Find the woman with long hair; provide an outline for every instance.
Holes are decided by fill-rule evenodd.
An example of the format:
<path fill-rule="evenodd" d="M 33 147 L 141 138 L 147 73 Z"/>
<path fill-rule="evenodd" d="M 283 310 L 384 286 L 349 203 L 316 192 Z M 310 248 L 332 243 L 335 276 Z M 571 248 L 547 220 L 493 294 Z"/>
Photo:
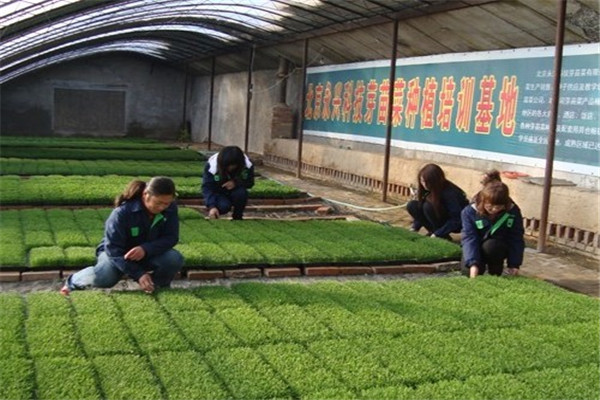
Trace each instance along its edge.
<path fill-rule="evenodd" d="M 463 210 L 461 215 L 463 228 L 461 237 L 463 250 L 462 265 L 463 274 L 473 278 L 486 272 L 492 275 L 499 275 L 503 274 L 505 259 L 506 261 L 509 275 L 517 275 L 523 261 L 524 247 L 524 232 L 522 215 L 519 208 L 510 198 L 508 186 L 501 182 L 499 173 L 492 171 L 484 181 L 484 188 L 474 197 L 474 202 Z"/>
<path fill-rule="evenodd" d="M 241 220 L 248 200 L 248 189 L 252 188 L 254 184 L 254 168 L 252 163 L 239 147 L 235 146 L 228 146 L 223 148 L 220 152 L 211 156 L 205 166 L 202 184 L 202 192 L 207 209 L 209 218 L 216 219 L 232 210 L 233 207 L 232 220 Z"/>
<path fill-rule="evenodd" d="M 104 236 L 96 251 L 97 260 L 96 265 L 84 269 L 70 276 L 61 290 L 61 294 L 68 295 L 70 291 L 86 289 L 91 287 L 104 288 L 113 287 L 125 274 L 138 282 L 142 290 L 151 294 L 156 288 L 169 287 L 174 277 L 184 264 L 183 256 L 173 248 L 179 241 L 179 230 L 178 209 L 175 200 L 176 193 L 174 181 L 165 177 L 154 177 L 148 183 L 138 180 L 131 181 L 122 194 L 115 199 L 115 207 L 106 221 Z"/>
<path fill-rule="evenodd" d="M 446 178 L 442 169 L 437 164 L 427 164 L 418 171 L 418 179 L 417 199 L 410 201 L 407 205 L 407 210 L 413 219 L 411 230 L 418 231 L 424 226 L 430 237 L 437 237 L 451 240 L 450 233 L 458 233 L 461 229 L 460 212 L 469 203 L 463 190 Z"/>

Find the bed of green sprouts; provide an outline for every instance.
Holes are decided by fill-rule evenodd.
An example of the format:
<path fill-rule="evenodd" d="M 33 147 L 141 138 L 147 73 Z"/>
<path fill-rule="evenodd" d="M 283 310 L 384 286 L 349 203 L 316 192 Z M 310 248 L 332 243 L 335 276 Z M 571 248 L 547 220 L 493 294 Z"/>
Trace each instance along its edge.
<path fill-rule="evenodd" d="M 229 288 L 209 286 L 190 290 L 165 290 L 152 295 L 135 292 L 74 291 L 68 299 L 56 293 L 0 294 L 0 399 L 261 399 L 272 398 L 307 399 L 594 399 L 599 393 L 599 324 L 598 301 L 526 278 L 503 278 L 482 276 L 475 281 L 460 277 L 376 282 L 353 281 L 349 282 L 326 281 L 312 284 L 240 283 Z"/>

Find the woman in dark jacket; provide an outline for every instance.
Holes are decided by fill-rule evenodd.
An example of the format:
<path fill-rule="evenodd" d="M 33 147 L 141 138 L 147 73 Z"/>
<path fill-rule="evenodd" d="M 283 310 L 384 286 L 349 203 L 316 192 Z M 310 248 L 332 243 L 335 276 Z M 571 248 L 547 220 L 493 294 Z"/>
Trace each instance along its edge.
<path fill-rule="evenodd" d="M 407 205 L 407 210 L 413 219 L 411 230 L 419 231 L 421 227 L 425 227 L 429 236 L 451 240 L 450 233 L 458 233 L 461 229 L 460 212 L 469 203 L 463 190 L 446 178 L 442 169 L 437 164 L 427 164 L 418 172 L 418 181 L 417 200 L 410 201 Z"/>
<path fill-rule="evenodd" d="M 173 278 L 183 265 L 183 256 L 172 248 L 178 243 L 179 235 L 178 209 L 175 201 L 175 185 L 171 179 L 163 177 L 154 177 L 148 183 L 137 180 L 130 182 L 124 192 L 115 199 L 115 207 L 105 223 L 105 234 L 96 251 L 97 261 L 96 265 L 84 269 L 70 276 L 61 290 L 61 294 L 68 295 L 71 290 L 80 290 L 90 287 L 109 288 L 115 285 L 123 275 L 127 275 L 139 283 L 140 287 L 147 292 L 153 292 L 155 288 L 169 287 Z"/>
<path fill-rule="evenodd" d="M 248 189 L 252 188 L 254 184 L 254 168 L 250 160 L 238 146 L 228 146 L 223 148 L 220 152 L 210 157 L 205 166 L 202 184 L 202 192 L 207 209 L 209 218 L 216 219 L 229 212 L 233 208 L 232 218 L 235 220 L 241 220 L 248 200 Z"/>
<path fill-rule="evenodd" d="M 482 190 L 475 196 L 474 203 L 464 209 L 461 216 L 463 228 L 461 237 L 463 250 L 462 265 L 463 274 L 473 278 L 488 271 L 492 275 L 502 275 L 504 267 L 504 260 L 507 260 L 508 273 L 516 276 L 523 260 L 524 246 L 524 232 L 522 216 L 520 209 L 510 198 L 508 186 L 501 182 L 498 174 L 494 179 L 489 179 Z"/>

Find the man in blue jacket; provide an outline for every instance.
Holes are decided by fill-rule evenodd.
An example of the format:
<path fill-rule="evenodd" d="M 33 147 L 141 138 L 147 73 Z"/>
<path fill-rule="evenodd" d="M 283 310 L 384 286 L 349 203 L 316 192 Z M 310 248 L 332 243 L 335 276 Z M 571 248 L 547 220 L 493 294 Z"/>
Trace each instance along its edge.
<path fill-rule="evenodd" d="M 89 287 L 108 288 L 113 287 L 125 274 L 136 281 L 145 292 L 153 292 L 156 288 L 169 287 L 173 278 L 183 265 L 183 256 L 172 248 L 178 243 L 179 235 L 178 209 L 175 201 L 175 186 L 171 178 L 155 177 L 147 185 L 144 181 L 135 180 L 130 183 L 123 194 L 117 197 L 114 208 L 105 224 L 105 234 L 96 251 L 97 261 L 96 265 L 84 269 L 70 276 L 60 292 L 67 296 L 70 291 L 84 289 Z"/>

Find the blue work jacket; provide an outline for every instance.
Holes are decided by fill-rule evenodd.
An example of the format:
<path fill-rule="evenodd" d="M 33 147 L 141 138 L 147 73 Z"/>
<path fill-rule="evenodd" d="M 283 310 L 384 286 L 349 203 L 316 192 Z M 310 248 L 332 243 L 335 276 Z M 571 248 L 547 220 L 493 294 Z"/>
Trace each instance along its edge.
<path fill-rule="evenodd" d="M 462 222 L 462 227 L 461 238 L 464 262 L 467 267 L 474 265 L 482 265 L 481 247 L 485 240 L 492 239 L 500 240 L 507 244 L 508 252 L 507 264 L 508 268 L 519 268 L 523 261 L 523 255 L 525 246 L 523 220 L 519 207 L 515 204 L 507 211 L 506 211 L 494 221 L 492 221 L 484 215 L 480 215 L 476 209 L 474 203 L 464 209 L 461 214 Z M 495 230 L 494 226 L 499 219 L 504 219 Z"/>
<path fill-rule="evenodd" d="M 237 176 L 220 176 L 218 173 L 217 161 L 218 157 L 218 153 L 210 157 L 204 168 L 202 183 L 202 193 L 206 207 L 210 209 L 217 206 L 217 199 L 219 194 L 223 194 L 227 195 L 229 191 L 221 186 L 228 181 L 233 179 L 236 183 L 236 187 L 243 187 L 250 190 L 254 185 L 254 166 L 246 155 L 245 158 L 245 165 Z"/>
<path fill-rule="evenodd" d="M 149 268 L 149 259 L 162 254 L 171 249 L 179 242 L 179 231 L 178 208 L 175 201 L 161 213 L 151 217 L 141 200 L 130 200 L 115 208 L 106 221 L 104 237 L 95 252 L 98 256 L 101 252 L 105 252 L 117 268 L 137 281 Z M 147 255 L 141 260 L 136 262 L 124 259 L 124 255 L 130 250 L 140 245 Z"/>
<path fill-rule="evenodd" d="M 450 182 L 443 190 L 441 194 L 441 203 L 445 213 L 445 221 L 443 225 L 433 232 L 438 237 L 445 237 L 451 233 L 455 232 L 458 233 L 461 229 L 461 211 L 468 204 L 468 200 L 464 192 L 461 188 Z"/>

